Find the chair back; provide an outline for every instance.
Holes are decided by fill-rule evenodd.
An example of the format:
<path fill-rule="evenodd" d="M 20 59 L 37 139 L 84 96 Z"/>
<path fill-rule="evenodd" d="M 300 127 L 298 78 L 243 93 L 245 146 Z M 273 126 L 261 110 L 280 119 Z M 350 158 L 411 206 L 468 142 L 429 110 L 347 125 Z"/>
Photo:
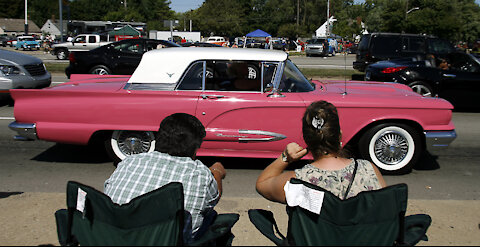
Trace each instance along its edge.
<path fill-rule="evenodd" d="M 292 207 L 287 207 L 287 212 L 289 216 L 287 240 L 292 244 L 305 246 L 320 245 L 394 245 L 396 242 L 403 243 L 403 239 L 404 220 L 405 212 L 407 207 L 408 189 L 407 184 L 400 184 L 391 186 L 378 190 L 361 192 L 356 196 L 345 200 L 341 200 L 333 194 L 319 187 L 297 179 L 292 179 L 289 183 L 296 184 L 302 184 L 308 188 L 320 191 L 324 193 L 323 204 L 319 215 L 311 212 L 298 206 Z"/>
<path fill-rule="evenodd" d="M 113 203 L 108 196 L 91 187 L 77 182 L 69 181 L 67 185 L 68 227 L 67 238 L 73 238 L 81 245 L 164 245 L 182 245 L 182 231 L 184 220 L 183 188 L 181 183 L 174 182 L 135 198 L 126 204 L 120 205 Z M 73 239 L 67 239 L 67 243 L 71 243 Z"/>

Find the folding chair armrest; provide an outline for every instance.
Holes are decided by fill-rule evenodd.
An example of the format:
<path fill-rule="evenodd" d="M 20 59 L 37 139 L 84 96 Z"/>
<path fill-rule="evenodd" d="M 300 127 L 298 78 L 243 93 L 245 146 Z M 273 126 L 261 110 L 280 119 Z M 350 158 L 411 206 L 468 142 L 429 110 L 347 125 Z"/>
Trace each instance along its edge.
<path fill-rule="evenodd" d="M 426 233 L 428 229 L 431 224 L 432 220 L 430 216 L 425 214 L 418 214 L 405 217 L 405 233 L 404 244 L 408 246 L 413 246 L 417 244 L 421 240 L 428 241 L 428 237 L 427 237 Z"/>
<path fill-rule="evenodd" d="M 285 237 L 279 232 L 278 227 L 271 211 L 260 209 L 251 209 L 248 211 L 249 219 L 262 234 L 273 242 L 278 246 L 286 245 L 287 241 Z M 276 232 L 280 237 L 280 238 L 274 233 Z"/>
<path fill-rule="evenodd" d="M 73 237 L 67 235 L 69 234 L 68 227 L 69 227 L 68 222 L 68 210 L 66 209 L 60 209 L 55 212 L 55 215 L 57 230 L 58 239 L 61 246 L 65 246 L 78 245 L 78 242 L 69 242 L 72 238 Z"/>
<path fill-rule="evenodd" d="M 231 245 L 234 236 L 231 234 L 231 230 L 234 225 L 239 219 L 239 214 L 218 214 L 215 219 L 208 229 L 200 238 L 189 244 L 190 246 L 211 245 L 212 242 L 214 242 L 218 245 L 227 245 L 225 246 Z"/>

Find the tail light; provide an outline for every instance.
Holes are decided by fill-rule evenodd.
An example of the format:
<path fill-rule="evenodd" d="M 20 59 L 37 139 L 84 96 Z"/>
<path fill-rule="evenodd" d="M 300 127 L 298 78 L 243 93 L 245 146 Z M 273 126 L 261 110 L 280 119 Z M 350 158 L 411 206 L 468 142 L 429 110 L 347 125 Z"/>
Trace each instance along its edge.
<path fill-rule="evenodd" d="M 69 60 L 71 63 L 75 63 L 75 57 L 74 52 L 71 52 L 69 55 Z"/>
<path fill-rule="evenodd" d="M 402 66 L 398 67 L 391 67 L 383 69 L 381 72 L 382 73 L 386 74 L 393 73 L 403 70 L 407 68 L 407 66 Z"/>

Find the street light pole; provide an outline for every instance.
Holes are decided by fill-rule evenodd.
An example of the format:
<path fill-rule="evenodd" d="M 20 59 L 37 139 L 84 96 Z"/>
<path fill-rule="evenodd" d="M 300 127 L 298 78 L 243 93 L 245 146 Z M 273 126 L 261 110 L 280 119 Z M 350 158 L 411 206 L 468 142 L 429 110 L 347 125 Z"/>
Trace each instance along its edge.
<path fill-rule="evenodd" d="M 25 35 L 28 35 L 28 21 L 27 17 L 28 19 L 27 14 L 27 0 L 25 0 L 25 20 L 24 29 Z"/>
<path fill-rule="evenodd" d="M 329 18 L 330 19 L 329 15 L 330 9 L 329 11 L 330 4 L 330 0 L 327 0 L 327 21 L 326 32 L 326 36 L 329 37 L 330 33 L 330 22 Z"/>

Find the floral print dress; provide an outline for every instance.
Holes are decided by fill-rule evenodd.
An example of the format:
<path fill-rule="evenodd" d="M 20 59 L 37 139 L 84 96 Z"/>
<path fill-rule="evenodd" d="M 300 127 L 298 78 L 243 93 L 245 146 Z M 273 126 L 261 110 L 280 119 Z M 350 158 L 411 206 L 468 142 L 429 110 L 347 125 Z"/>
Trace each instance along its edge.
<path fill-rule="evenodd" d="M 316 167 L 310 164 L 305 165 L 303 168 L 295 170 L 296 178 L 310 183 L 328 190 L 341 199 L 345 199 L 344 195 L 352 179 L 355 165 L 354 159 L 351 159 L 350 164 L 339 170 L 324 170 Z M 359 192 L 364 191 L 376 190 L 382 188 L 370 161 L 358 159 L 357 161 L 358 165 L 356 176 L 349 192 L 346 198 L 355 197 Z"/>

